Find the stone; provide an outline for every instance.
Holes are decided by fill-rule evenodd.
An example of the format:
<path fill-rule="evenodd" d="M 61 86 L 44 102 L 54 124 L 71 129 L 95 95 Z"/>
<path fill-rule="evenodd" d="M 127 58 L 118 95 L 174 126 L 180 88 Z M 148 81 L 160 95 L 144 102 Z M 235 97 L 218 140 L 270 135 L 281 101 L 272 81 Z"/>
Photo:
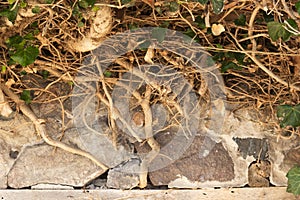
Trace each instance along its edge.
<path fill-rule="evenodd" d="M 77 147 L 86 151 L 92 154 L 96 158 L 110 168 L 114 168 L 121 163 L 131 158 L 133 154 L 133 150 L 130 147 L 126 149 L 125 147 L 121 145 L 115 148 L 112 142 L 107 135 L 91 131 L 86 128 L 73 128 L 66 131 L 65 134 L 64 141 L 67 143 L 76 144 Z M 104 121 L 100 122 L 104 124 Z"/>
<path fill-rule="evenodd" d="M 27 147 L 20 156 L 14 166 L 8 174 L 8 185 L 13 188 L 23 188 L 42 183 L 51 184 L 58 184 L 71 186 L 82 187 L 86 184 L 91 180 L 101 175 L 104 171 L 93 163 L 88 159 L 84 157 L 69 153 L 60 149 L 56 149 L 48 145 L 37 145 L 35 146 Z"/>
<path fill-rule="evenodd" d="M 109 170 L 107 180 L 107 184 L 106 182 L 107 187 L 111 188 L 120 189 L 131 189 L 138 186 L 139 182 L 139 177 L 140 165 L 140 161 L 137 159 L 132 159 L 127 162 L 118 166 L 113 169 Z"/>
<path fill-rule="evenodd" d="M 238 151 L 245 160 L 247 156 L 252 156 L 257 160 L 264 160 L 268 159 L 268 147 L 269 145 L 266 138 L 261 139 L 255 138 L 242 138 L 234 137 L 233 139 L 238 145 Z"/>
<path fill-rule="evenodd" d="M 149 176 L 152 184 L 157 186 L 158 185 L 167 185 L 172 188 L 174 187 L 179 188 L 192 188 L 207 187 L 212 185 L 211 183 L 212 181 L 214 186 L 229 185 L 234 179 L 234 165 L 232 160 L 228 153 L 222 144 L 218 143 L 214 145 L 209 154 L 204 157 L 200 154 L 201 146 L 203 145 L 204 137 L 196 136 L 193 143 L 183 155 L 180 159 L 176 160 L 171 164 L 161 169 L 156 171 L 150 172 Z"/>
<path fill-rule="evenodd" d="M 1 120 L 0 123 L 0 181 L 0 189 L 7 187 L 7 175 L 11 169 L 14 165 L 18 157 L 24 150 L 25 146 L 29 146 L 40 142 L 35 133 L 34 127 L 33 127 L 32 123 L 28 122 L 26 118 L 22 114 L 15 113 L 13 118 L 9 120 Z"/>

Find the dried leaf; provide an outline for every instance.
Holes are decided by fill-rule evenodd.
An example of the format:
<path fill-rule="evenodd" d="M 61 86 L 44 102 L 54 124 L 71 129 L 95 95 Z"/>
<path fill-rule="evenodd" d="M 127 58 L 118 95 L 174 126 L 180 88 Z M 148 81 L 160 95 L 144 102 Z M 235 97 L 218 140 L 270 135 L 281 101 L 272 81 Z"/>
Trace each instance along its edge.
<path fill-rule="evenodd" d="M 154 56 L 154 49 L 150 48 L 148 48 L 147 52 L 144 58 L 145 61 L 149 64 L 153 64 L 154 62 L 152 60 Z"/>
<path fill-rule="evenodd" d="M 1 117 L 8 118 L 10 118 L 13 112 L 13 111 L 6 100 L 2 91 L 1 89 L 0 91 L 0 113 Z"/>
<path fill-rule="evenodd" d="M 221 33 L 225 31 L 225 29 L 223 25 L 221 24 L 213 24 L 211 30 L 212 28 L 212 32 L 214 36 L 219 36 Z"/>

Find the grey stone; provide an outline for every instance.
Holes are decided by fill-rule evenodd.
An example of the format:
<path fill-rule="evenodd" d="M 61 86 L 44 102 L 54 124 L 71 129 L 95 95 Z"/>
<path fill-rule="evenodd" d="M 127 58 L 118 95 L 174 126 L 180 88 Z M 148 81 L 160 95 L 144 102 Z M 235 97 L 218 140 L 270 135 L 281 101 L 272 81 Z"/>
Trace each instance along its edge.
<path fill-rule="evenodd" d="M 233 139 L 238 145 L 238 149 L 243 158 L 246 159 L 247 156 L 253 156 L 255 159 L 264 160 L 268 159 L 268 146 L 269 146 L 266 138 L 261 139 L 255 138 L 233 138 Z"/>
<path fill-rule="evenodd" d="M 106 165 L 110 168 L 112 168 L 127 160 L 131 158 L 133 154 L 133 149 L 129 148 L 126 149 L 123 145 L 120 145 L 116 148 L 108 137 L 108 136 L 100 132 L 99 133 L 89 130 L 85 128 L 73 128 L 66 131 L 64 141 L 68 143 L 75 144 L 79 148 L 84 150 L 90 153 L 100 161 Z"/>
<path fill-rule="evenodd" d="M 107 180 L 107 187 L 111 188 L 122 189 L 131 189 L 138 186 L 139 182 L 139 177 L 140 165 L 140 161 L 137 159 L 132 159 L 127 162 L 116 167 L 116 168 L 109 170 Z"/>
<path fill-rule="evenodd" d="M 97 166 L 88 159 L 81 156 L 76 155 L 67 152 L 60 149 L 54 149 L 53 147 L 46 145 L 40 145 L 36 146 L 27 147 L 17 161 L 14 166 L 11 170 L 8 175 L 8 185 L 13 188 L 21 188 L 39 184 L 43 183 L 50 184 L 57 184 L 81 187 L 83 186 L 91 180 L 94 179 L 103 173 L 104 171 Z"/>
<path fill-rule="evenodd" d="M 25 147 L 40 142 L 36 136 L 34 128 L 32 123 L 28 122 L 23 115 L 16 113 L 13 119 L 0 121 L 0 179 L 0 188 L 7 188 L 7 175 L 13 166 L 19 155 L 21 154 Z"/>

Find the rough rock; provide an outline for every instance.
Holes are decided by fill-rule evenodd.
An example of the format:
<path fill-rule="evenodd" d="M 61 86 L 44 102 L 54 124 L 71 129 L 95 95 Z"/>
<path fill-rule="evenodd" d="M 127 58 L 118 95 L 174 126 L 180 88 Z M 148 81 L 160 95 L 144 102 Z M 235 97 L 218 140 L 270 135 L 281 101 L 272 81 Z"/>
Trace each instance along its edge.
<path fill-rule="evenodd" d="M 106 182 L 107 187 L 111 188 L 122 189 L 131 189 L 138 186 L 139 182 L 139 177 L 140 165 L 140 161 L 137 159 L 131 159 L 131 160 L 125 163 L 120 165 L 113 169 L 109 170 L 107 180 L 107 184 Z"/>
<path fill-rule="evenodd" d="M 11 170 L 8 175 L 8 185 L 13 188 L 21 188 L 30 186 L 35 185 L 41 183 L 54 184 L 58 184 L 74 186 L 81 187 L 91 180 L 94 179 L 103 173 L 104 171 L 94 164 L 88 159 L 81 156 L 75 155 L 71 153 L 66 152 L 60 149 L 54 149 L 53 147 L 46 145 L 40 145 L 36 146 L 27 147 L 20 156 L 14 166 Z"/>
<path fill-rule="evenodd" d="M 150 173 L 150 179 L 153 185 L 169 185 L 169 187 L 188 188 L 193 187 L 191 188 L 207 187 L 213 180 L 214 186 L 229 185 L 233 185 L 229 183 L 234 179 L 234 165 L 232 160 L 228 153 L 221 143 L 215 144 L 211 151 L 207 156 L 203 157 L 200 154 L 201 147 L 205 138 L 197 136 L 193 143 L 183 155 L 182 157 L 166 167 L 156 171 Z"/>
<path fill-rule="evenodd" d="M 40 142 L 36 136 L 34 128 L 32 124 L 27 121 L 23 115 L 15 113 L 15 115 L 13 119 L 5 121 L 4 120 L 0 121 L 0 179 L 0 188 L 7 188 L 7 175 L 10 170 L 13 166 L 20 153 L 24 150 L 25 146 L 28 146 Z"/>
<path fill-rule="evenodd" d="M 299 162 L 300 153 L 299 149 L 300 141 L 296 137 L 288 140 L 278 140 L 278 136 L 275 132 L 273 127 L 269 127 L 263 126 L 259 123 L 262 118 L 255 112 L 248 110 L 239 110 L 234 113 L 227 111 L 222 133 L 216 133 L 212 130 L 203 129 L 202 136 L 206 136 L 206 140 L 200 137 L 196 137 L 191 145 L 181 158 L 176 160 L 171 164 L 163 168 L 149 173 L 150 181 L 155 185 L 168 185 L 168 187 L 187 188 L 215 187 L 217 186 L 224 187 L 240 187 L 248 184 L 253 187 L 262 186 L 267 186 L 271 184 L 278 186 L 287 186 L 287 181 L 286 174 L 291 167 Z M 216 143 L 212 149 L 204 150 L 211 145 L 211 141 Z M 161 139 L 157 138 L 158 141 L 165 140 L 170 140 L 167 138 Z M 205 153 L 199 157 L 199 152 Z"/>

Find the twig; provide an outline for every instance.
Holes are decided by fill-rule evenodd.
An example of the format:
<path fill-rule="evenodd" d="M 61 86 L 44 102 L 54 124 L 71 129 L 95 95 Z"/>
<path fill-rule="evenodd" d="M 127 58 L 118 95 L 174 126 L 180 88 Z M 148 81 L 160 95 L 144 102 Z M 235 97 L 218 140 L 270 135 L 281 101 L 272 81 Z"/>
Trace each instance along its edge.
<path fill-rule="evenodd" d="M 141 97 L 139 93 L 135 92 L 134 94 L 133 92 L 134 97 L 138 99 L 143 110 L 145 118 L 145 122 L 144 127 L 146 139 L 148 144 L 151 148 L 152 149 L 146 156 L 142 161 L 141 166 L 140 179 L 139 188 L 143 188 L 147 186 L 147 179 L 148 169 L 149 165 L 154 158 L 158 155 L 160 150 L 160 146 L 158 142 L 153 138 L 152 121 L 152 112 L 150 107 L 151 87 L 147 84 L 144 98 Z"/>
<path fill-rule="evenodd" d="M 245 51 L 244 50 L 244 49 L 235 37 L 229 32 L 228 32 L 235 41 L 238 46 L 243 52 L 245 54 L 250 58 L 251 58 L 254 63 L 258 65 L 258 67 L 268 74 L 270 77 L 274 79 L 278 82 L 287 87 L 296 91 L 300 91 L 300 88 L 294 85 L 290 84 L 283 80 L 268 69 L 255 57 L 251 54 Z"/>

